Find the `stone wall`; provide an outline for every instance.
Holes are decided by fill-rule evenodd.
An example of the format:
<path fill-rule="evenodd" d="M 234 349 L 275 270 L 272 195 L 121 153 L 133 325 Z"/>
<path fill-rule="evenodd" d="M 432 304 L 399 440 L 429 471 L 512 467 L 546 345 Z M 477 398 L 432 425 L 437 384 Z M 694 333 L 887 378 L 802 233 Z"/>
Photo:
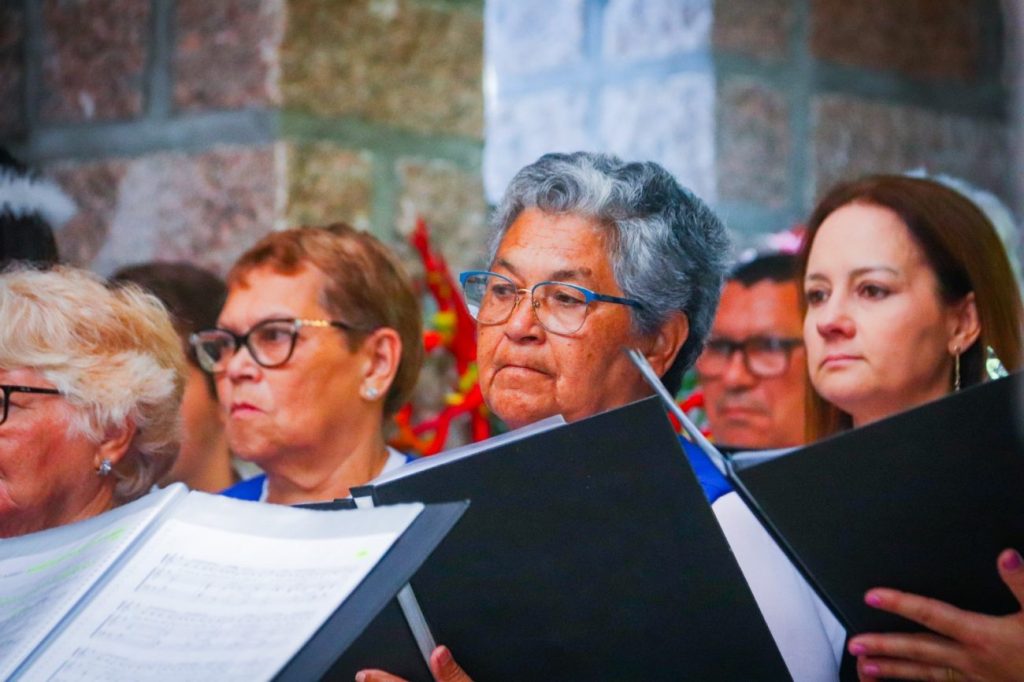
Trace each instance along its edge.
<path fill-rule="evenodd" d="M 458 266 L 476 264 L 485 212 L 479 169 L 482 144 L 482 9 L 479 2 L 422 0 L 109 0 L 0 0 L 0 141 L 56 179 L 73 195 L 82 210 L 59 234 L 59 244 L 67 260 L 106 273 L 127 262 L 157 258 L 194 260 L 221 273 L 249 245 L 274 227 L 345 220 L 372 231 L 398 247 L 413 268 L 416 263 L 403 241 L 418 215 L 428 219 L 442 248 Z"/>
<path fill-rule="evenodd" d="M 398 245 L 408 263 L 416 263 L 403 243 L 417 215 L 425 216 L 455 268 L 480 264 L 487 198 L 494 202 L 514 171 L 548 150 L 605 149 L 630 158 L 655 158 L 716 206 L 739 236 L 778 230 L 801 220 L 821 190 L 841 178 L 873 170 L 898 171 L 919 166 L 964 177 L 1019 206 L 1024 205 L 1016 146 L 1019 112 L 1002 71 L 1020 24 L 1019 0 L 934 0 L 451 0 L 0 0 L 0 140 L 65 183 L 84 209 L 60 235 L 60 244 L 73 262 L 106 271 L 127 259 L 189 257 L 221 271 L 250 241 L 274 227 L 345 219 Z"/>
<path fill-rule="evenodd" d="M 839 179 L 873 171 L 898 172 L 918 167 L 964 177 L 1013 203 L 1020 191 L 1012 180 L 1010 96 L 1002 77 L 1005 23 L 997 0 L 562 0 L 489 0 L 486 7 L 487 41 L 485 187 L 493 200 L 514 169 L 546 150 L 589 148 L 660 161 L 695 191 L 712 202 L 741 240 L 802 221 L 819 193 Z"/>

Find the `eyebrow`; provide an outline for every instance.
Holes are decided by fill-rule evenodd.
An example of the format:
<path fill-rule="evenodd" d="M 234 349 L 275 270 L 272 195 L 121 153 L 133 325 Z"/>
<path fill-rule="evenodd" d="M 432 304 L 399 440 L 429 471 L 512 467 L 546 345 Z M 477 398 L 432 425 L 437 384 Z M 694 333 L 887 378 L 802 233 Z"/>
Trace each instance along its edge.
<path fill-rule="evenodd" d="M 560 269 L 549 274 L 544 281 L 568 281 L 585 279 L 592 276 L 593 272 L 591 268 L 583 267 L 578 268 Z M 521 276 L 516 268 L 508 260 L 501 258 L 495 259 L 495 265 L 499 266 L 507 270 L 514 276 L 521 279 Z"/>
<path fill-rule="evenodd" d="M 247 327 L 248 331 L 258 325 L 271 320 L 282 321 L 288 321 L 302 318 L 302 316 L 292 313 L 279 312 L 265 315 L 261 317 Z M 217 320 L 216 328 L 235 332 L 239 328 L 236 326 L 230 326 L 221 320 Z"/>
<path fill-rule="evenodd" d="M 900 276 L 900 271 L 894 268 L 887 266 L 878 265 L 876 266 L 868 266 L 855 269 L 849 273 L 849 278 L 852 279 L 875 272 L 886 272 L 896 276 Z M 828 277 L 819 273 L 808 273 L 805 277 L 805 281 L 827 281 Z"/>

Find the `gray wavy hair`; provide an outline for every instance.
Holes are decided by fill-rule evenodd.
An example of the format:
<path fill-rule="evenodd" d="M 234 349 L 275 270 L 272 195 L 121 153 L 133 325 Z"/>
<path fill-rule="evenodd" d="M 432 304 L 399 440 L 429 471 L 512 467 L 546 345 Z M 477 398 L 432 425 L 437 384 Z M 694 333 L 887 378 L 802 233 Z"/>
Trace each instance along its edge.
<path fill-rule="evenodd" d="M 115 501 L 122 504 L 144 494 L 174 463 L 179 441 L 179 410 L 187 368 L 181 341 L 164 306 L 157 298 L 130 284 L 114 288 L 92 273 L 61 265 L 45 271 L 13 265 L 0 275 L 0 369 L 30 368 L 38 371 L 66 396 L 73 432 L 97 444 L 109 428 L 132 422 L 137 430 L 122 461 L 116 468 Z"/>
<path fill-rule="evenodd" d="M 547 213 L 566 213 L 588 218 L 609 231 L 609 253 L 615 277 L 625 296 L 642 301 L 643 309 L 631 309 L 634 330 L 642 336 L 656 332 L 675 312 L 683 312 L 689 320 L 689 334 L 676 359 L 662 379 L 669 392 L 678 392 L 682 376 L 700 353 L 714 317 L 727 267 L 730 243 L 723 224 L 704 202 L 679 184 L 669 172 L 654 162 L 624 162 L 613 155 L 585 152 L 569 154 L 547 154 L 519 171 L 512 179 L 492 219 L 492 233 L 489 243 L 489 260 L 492 264 L 503 236 L 524 209 L 535 208 Z"/>

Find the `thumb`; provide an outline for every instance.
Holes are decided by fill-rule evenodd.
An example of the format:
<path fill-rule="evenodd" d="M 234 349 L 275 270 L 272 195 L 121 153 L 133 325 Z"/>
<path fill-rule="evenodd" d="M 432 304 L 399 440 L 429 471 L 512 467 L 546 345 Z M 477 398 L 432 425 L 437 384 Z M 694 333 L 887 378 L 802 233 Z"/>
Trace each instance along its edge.
<path fill-rule="evenodd" d="M 1002 552 L 997 561 L 999 572 L 1003 581 L 1014 595 L 1021 606 L 1024 610 L 1024 561 L 1019 553 L 1012 549 L 1007 549 Z"/>
<path fill-rule="evenodd" d="M 438 646 L 432 653 L 430 659 L 430 668 L 436 682 L 473 682 L 470 678 L 455 661 L 449 649 L 444 646 Z"/>

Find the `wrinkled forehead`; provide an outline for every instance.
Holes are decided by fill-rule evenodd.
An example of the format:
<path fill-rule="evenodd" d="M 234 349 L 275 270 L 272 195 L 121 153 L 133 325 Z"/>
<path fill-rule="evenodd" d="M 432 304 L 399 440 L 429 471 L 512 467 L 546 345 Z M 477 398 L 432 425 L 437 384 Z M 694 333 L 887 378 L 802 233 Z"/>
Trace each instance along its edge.
<path fill-rule="evenodd" d="M 736 281 L 728 281 L 723 290 L 718 310 L 712 328 L 713 335 L 740 339 L 756 336 L 799 337 L 802 333 L 802 318 L 799 300 L 799 285 L 795 280 L 779 282 L 763 280 L 748 286 Z"/>
<path fill-rule="evenodd" d="M 299 267 L 285 271 L 270 265 L 262 265 L 247 270 L 244 274 L 232 279 L 225 304 L 218 319 L 218 324 L 252 324 L 271 317 L 304 317 L 325 312 L 325 289 L 328 283 L 326 275 L 317 267 L 309 263 L 304 263 Z"/>
<path fill-rule="evenodd" d="M 590 218 L 570 213 L 558 214 L 546 213 L 537 209 L 525 209 L 517 218 L 505 233 L 498 245 L 490 268 L 500 272 L 506 272 L 522 278 L 527 282 L 546 280 L 598 282 L 606 286 L 615 283 L 610 245 L 612 240 L 611 231 L 605 226 Z"/>

